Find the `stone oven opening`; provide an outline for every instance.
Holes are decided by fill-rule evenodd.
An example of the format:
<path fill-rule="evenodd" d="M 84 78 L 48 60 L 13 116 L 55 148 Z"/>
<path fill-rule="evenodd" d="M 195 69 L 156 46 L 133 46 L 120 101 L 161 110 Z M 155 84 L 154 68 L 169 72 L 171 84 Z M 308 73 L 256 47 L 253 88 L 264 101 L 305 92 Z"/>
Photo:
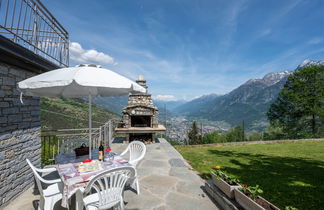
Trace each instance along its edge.
<path fill-rule="evenodd" d="M 131 127 L 151 127 L 151 117 L 149 116 L 131 116 Z"/>
<path fill-rule="evenodd" d="M 129 138 L 129 142 L 134 141 L 139 141 L 143 142 L 147 144 L 148 143 L 152 143 L 153 141 L 153 134 L 151 133 L 142 133 L 140 134 L 130 134 Z"/>

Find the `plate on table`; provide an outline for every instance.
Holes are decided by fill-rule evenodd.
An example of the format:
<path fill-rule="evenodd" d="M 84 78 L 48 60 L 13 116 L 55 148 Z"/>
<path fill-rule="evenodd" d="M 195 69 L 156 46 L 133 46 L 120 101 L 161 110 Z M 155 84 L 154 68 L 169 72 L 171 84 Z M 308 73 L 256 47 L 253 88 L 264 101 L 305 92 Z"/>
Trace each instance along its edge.
<path fill-rule="evenodd" d="M 107 166 L 108 166 L 113 164 L 113 162 L 109 160 L 105 160 L 102 164 L 106 165 Z"/>
<path fill-rule="evenodd" d="M 82 161 L 78 167 L 78 172 L 83 173 L 91 172 L 93 171 L 100 170 L 102 169 L 101 164 L 98 160 L 94 160 L 94 161 L 83 163 Z"/>

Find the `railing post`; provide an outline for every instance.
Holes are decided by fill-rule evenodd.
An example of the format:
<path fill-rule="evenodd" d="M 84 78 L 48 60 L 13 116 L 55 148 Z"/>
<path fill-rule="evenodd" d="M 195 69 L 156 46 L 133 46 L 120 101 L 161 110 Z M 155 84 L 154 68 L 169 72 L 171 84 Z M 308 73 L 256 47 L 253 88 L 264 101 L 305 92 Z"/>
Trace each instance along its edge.
<path fill-rule="evenodd" d="M 60 139 L 57 139 L 58 145 L 58 149 L 57 147 L 58 151 L 57 149 L 57 154 L 61 153 L 60 152 Z"/>
<path fill-rule="evenodd" d="M 105 135 L 106 143 L 109 147 L 110 146 L 109 137 L 109 122 L 106 122 L 105 125 Z"/>
<path fill-rule="evenodd" d="M 107 132 L 107 123 L 106 123 L 101 127 L 103 127 L 103 131 L 102 132 L 104 145 L 105 147 L 108 146 L 107 135 L 106 136 Z"/>
<path fill-rule="evenodd" d="M 106 141 L 108 146 L 110 147 L 110 143 L 109 130 L 109 121 L 105 123 L 106 131 Z"/>
<path fill-rule="evenodd" d="M 109 126 L 108 131 L 108 137 L 109 147 L 111 145 L 112 139 L 112 120 L 109 120 L 108 125 Z"/>
<path fill-rule="evenodd" d="M 38 34 L 37 30 L 38 32 L 37 19 L 37 6 L 35 2 L 34 4 L 34 9 L 33 13 L 34 11 L 33 27 L 33 36 L 31 36 L 35 39 L 34 52 L 36 54 L 37 54 L 38 42 L 38 35 L 36 34 Z"/>
<path fill-rule="evenodd" d="M 102 126 L 100 126 L 99 129 L 99 146 L 102 142 Z"/>

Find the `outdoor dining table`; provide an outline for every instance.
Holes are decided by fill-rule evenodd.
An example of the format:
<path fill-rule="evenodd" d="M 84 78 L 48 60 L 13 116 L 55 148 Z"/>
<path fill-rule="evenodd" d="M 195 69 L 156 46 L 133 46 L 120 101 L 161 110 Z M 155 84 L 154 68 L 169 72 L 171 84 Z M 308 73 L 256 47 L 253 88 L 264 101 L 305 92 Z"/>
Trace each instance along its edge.
<path fill-rule="evenodd" d="M 72 195 L 76 193 L 78 189 L 84 188 L 91 179 L 98 174 L 111 169 L 120 167 L 125 166 L 133 166 L 124 159 L 118 155 L 114 155 L 114 158 L 108 161 L 103 161 L 105 162 L 100 161 L 100 168 L 89 172 L 79 172 L 78 167 L 82 162 L 73 161 L 69 163 L 65 163 L 61 164 L 60 163 L 56 164 L 56 167 L 59 175 L 62 180 L 63 185 L 63 192 L 61 206 L 67 208 L 69 204 L 68 200 L 70 199 Z"/>

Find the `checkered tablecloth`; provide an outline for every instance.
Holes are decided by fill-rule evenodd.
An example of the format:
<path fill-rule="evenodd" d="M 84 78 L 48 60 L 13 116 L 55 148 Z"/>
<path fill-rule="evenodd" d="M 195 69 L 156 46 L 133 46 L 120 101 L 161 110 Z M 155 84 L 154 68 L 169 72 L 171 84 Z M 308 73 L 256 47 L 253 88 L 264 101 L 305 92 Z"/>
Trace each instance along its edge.
<path fill-rule="evenodd" d="M 125 160 L 121 157 L 117 155 L 115 155 L 113 160 L 110 162 L 100 162 L 100 169 L 89 172 L 80 172 L 79 173 L 78 168 L 81 162 L 73 163 L 61 164 L 57 164 L 56 167 L 64 185 L 63 192 L 62 201 L 61 206 L 67 208 L 68 206 L 68 199 L 81 188 L 84 188 L 91 179 L 98 174 L 111 169 L 116 168 L 123 166 L 133 166 L 130 164 Z"/>

